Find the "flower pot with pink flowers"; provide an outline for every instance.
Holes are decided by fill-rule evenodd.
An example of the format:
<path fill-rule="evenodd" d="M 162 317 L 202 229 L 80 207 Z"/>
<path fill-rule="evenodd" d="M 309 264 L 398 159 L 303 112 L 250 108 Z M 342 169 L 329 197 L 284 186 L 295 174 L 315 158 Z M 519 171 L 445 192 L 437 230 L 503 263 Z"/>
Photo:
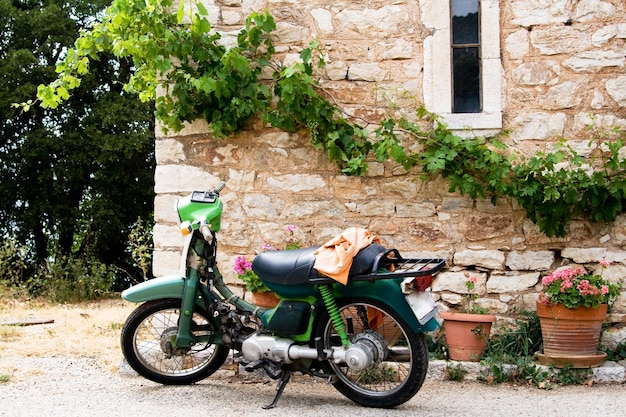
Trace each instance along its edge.
<path fill-rule="evenodd" d="M 465 297 L 467 302 L 463 312 L 441 312 L 440 315 L 443 320 L 443 326 L 448 352 L 449 359 L 461 361 L 478 361 L 487 347 L 492 325 L 496 320 L 496 315 L 488 314 L 488 311 L 474 303 L 478 296 L 475 291 L 475 287 L 478 280 L 475 276 L 468 275 L 465 284 L 467 290 Z"/>
<path fill-rule="evenodd" d="M 608 306 L 618 297 L 620 286 L 609 282 L 599 274 L 588 273 L 582 266 L 560 268 L 542 278 L 543 291 L 538 296 L 536 305 L 542 333 L 543 351 L 535 355 L 542 364 L 558 367 L 588 368 L 601 365 L 606 357 L 606 353 L 597 351 L 603 323 L 607 316 Z M 601 261 L 603 268 L 610 264 L 606 261 Z"/>

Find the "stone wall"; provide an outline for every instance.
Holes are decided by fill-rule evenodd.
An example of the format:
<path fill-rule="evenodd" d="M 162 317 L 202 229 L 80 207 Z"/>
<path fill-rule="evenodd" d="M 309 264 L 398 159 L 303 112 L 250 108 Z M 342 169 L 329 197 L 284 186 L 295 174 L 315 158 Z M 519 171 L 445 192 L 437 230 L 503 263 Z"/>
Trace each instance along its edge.
<path fill-rule="evenodd" d="M 345 177 L 302 137 L 266 128 L 256 120 L 244 132 L 224 141 L 214 141 L 207 133 L 205 122 L 198 121 L 176 134 L 164 135 L 157 127 L 156 216 L 154 273 L 160 275 L 178 272 L 181 240 L 173 207 L 176 198 L 195 189 L 208 189 L 222 179 L 228 183 L 222 194 L 225 205 L 219 262 L 229 282 L 236 284 L 231 260 L 239 254 L 252 258 L 266 242 L 279 248 L 285 237 L 285 225 L 297 225 L 296 237 L 303 244 L 319 245 L 349 226 L 367 227 L 407 256 L 440 256 L 448 259 L 449 269 L 438 276 L 433 287 L 443 310 L 460 305 L 466 272 L 479 277 L 480 303 L 507 318 L 524 308 L 532 310 L 542 273 L 565 263 L 578 263 L 594 269 L 603 257 L 613 262 L 604 275 L 616 282 L 626 276 L 626 215 L 610 225 L 592 224 L 582 220 L 572 221 L 567 238 L 551 239 L 540 233 L 513 201 L 502 200 L 496 205 L 449 193 L 444 180 L 423 181 L 395 164 L 372 162 L 365 178 Z M 500 9 L 500 37 L 502 68 L 502 125 L 512 133 L 506 138 L 508 145 L 528 154 L 552 147 L 557 136 L 563 136 L 582 153 L 590 135 L 586 128 L 593 120 L 599 127 L 626 126 L 626 83 L 625 66 L 626 13 L 622 0 L 515 0 L 503 2 L 489 0 Z M 291 0 L 206 0 L 213 25 L 224 34 L 224 42 L 231 42 L 249 11 L 269 8 L 277 21 L 276 41 L 281 59 L 286 63 L 296 59 L 301 48 L 317 36 L 329 62 L 319 78 L 326 92 L 351 115 L 374 124 L 391 105 L 411 113 L 424 100 L 423 75 L 425 60 L 423 45 L 435 33 L 421 11 L 434 8 L 432 0 L 367 1 Z M 624 293 L 613 312 L 612 321 L 626 321 L 626 297 Z"/>

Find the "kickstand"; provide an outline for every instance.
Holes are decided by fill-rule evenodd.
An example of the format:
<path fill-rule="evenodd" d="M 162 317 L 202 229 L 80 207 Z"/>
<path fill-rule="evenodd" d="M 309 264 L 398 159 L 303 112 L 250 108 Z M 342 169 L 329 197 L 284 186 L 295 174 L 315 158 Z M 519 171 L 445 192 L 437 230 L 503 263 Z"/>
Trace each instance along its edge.
<path fill-rule="evenodd" d="M 267 405 L 261 407 L 264 409 L 270 409 L 275 407 L 279 399 L 280 398 L 285 387 L 289 381 L 291 376 L 291 371 L 287 370 L 283 370 L 277 385 L 277 391 L 275 396 L 272 402 Z"/>

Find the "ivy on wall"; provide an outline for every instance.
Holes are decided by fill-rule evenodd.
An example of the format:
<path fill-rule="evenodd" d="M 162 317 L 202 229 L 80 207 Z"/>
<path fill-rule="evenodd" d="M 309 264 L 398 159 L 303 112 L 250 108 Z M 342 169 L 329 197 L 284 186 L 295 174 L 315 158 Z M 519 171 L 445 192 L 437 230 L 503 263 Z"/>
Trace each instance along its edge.
<path fill-rule="evenodd" d="M 394 160 L 408 170 L 414 167 L 422 171 L 422 179 L 438 174 L 447 179 L 450 191 L 495 202 L 502 197 L 509 197 L 517 201 L 532 221 L 548 236 L 565 236 L 570 220 L 581 217 L 597 222 L 611 222 L 623 211 L 626 195 L 626 162 L 619 153 L 626 135 L 619 128 L 607 133 L 597 132 L 591 142 L 591 158 L 583 158 L 563 142 L 552 152 L 539 153 L 528 160 L 512 153 L 497 139 L 474 138 L 466 139 L 452 133 L 438 117 L 423 108 L 417 109 L 416 118 L 389 117 L 381 121 L 372 132 L 344 117 L 340 108 L 321 92 L 314 77 L 316 69 L 324 65 L 323 57 L 315 41 L 301 51 L 300 62 L 282 68 L 272 61 L 275 52 L 271 37 L 276 22 L 268 12 L 252 13 L 239 33 L 235 45 L 225 46 L 219 34 L 212 30 L 205 7 L 195 0 L 181 1 L 175 9 L 171 0 L 115 0 L 99 22 L 83 34 L 58 66 L 59 77 L 53 84 L 38 87 L 38 99 L 44 107 L 57 107 L 80 82 L 80 77 L 89 71 L 89 60 L 104 52 L 134 59 L 135 72 L 125 89 L 138 94 L 142 100 L 155 100 L 157 117 L 166 129 L 181 130 L 184 124 L 202 118 L 206 120 L 215 139 L 222 139 L 240 130 L 252 116 L 261 115 L 266 123 L 289 132 L 307 131 L 314 147 L 323 151 L 346 175 L 364 175 L 369 157 L 379 161 Z M 419 151 L 411 151 L 417 141 Z M 34 104 L 23 103 L 25 110 Z"/>

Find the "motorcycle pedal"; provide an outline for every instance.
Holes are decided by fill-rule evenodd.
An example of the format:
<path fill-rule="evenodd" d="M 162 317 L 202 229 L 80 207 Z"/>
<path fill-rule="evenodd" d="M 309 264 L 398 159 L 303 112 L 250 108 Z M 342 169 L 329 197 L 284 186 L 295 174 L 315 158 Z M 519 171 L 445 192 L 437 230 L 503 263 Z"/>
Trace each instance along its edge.
<path fill-rule="evenodd" d="M 248 372 L 252 372 L 257 369 L 262 368 L 264 367 L 265 361 L 263 360 L 258 360 L 248 363 L 242 363 L 243 366 L 244 364 L 244 369 Z"/>

